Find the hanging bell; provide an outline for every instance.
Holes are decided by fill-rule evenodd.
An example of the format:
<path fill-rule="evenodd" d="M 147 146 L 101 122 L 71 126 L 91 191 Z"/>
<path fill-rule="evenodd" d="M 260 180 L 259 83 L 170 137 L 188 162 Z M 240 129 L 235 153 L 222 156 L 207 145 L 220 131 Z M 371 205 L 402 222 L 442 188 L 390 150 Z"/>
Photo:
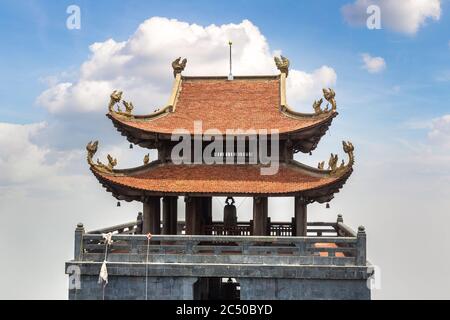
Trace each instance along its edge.
<path fill-rule="evenodd" d="M 330 204 L 328 202 L 326 205 L 326 209 L 330 209 Z"/>
<path fill-rule="evenodd" d="M 309 152 L 309 155 L 312 156 L 312 152 Z"/>
<path fill-rule="evenodd" d="M 237 226 L 237 210 L 235 204 L 234 206 L 235 201 L 232 197 L 228 197 L 225 202 L 226 204 L 224 208 L 224 217 L 223 215 L 224 228 L 226 232 L 226 234 L 231 235 L 233 235 Z"/>
<path fill-rule="evenodd" d="M 133 149 L 133 144 L 130 144 L 129 147 L 129 149 Z"/>
<path fill-rule="evenodd" d="M 121 207 L 121 203 L 118 201 L 117 203 L 117 207 Z"/>

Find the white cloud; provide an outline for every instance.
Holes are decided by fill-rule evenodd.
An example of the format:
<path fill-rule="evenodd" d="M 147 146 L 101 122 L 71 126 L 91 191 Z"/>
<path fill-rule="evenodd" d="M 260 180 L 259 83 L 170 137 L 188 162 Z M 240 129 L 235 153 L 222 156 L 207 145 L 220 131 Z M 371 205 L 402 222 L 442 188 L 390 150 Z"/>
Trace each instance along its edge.
<path fill-rule="evenodd" d="M 432 121 L 430 130 L 428 134 L 429 140 L 439 145 L 450 149 L 450 113 L 439 118 L 437 118 Z"/>
<path fill-rule="evenodd" d="M 0 185 L 31 182 L 29 180 L 34 180 L 40 177 L 44 177 L 54 171 L 54 167 L 45 164 L 45 160 L 50 150 L 44 148 L 40 148 L 31 142 L 31 138 L 46 127 L 46 123 L 38 123 L 27 125 L 20 125 L 5 123 L 0 123 L 0 148 L 2 151 L 0 154 Z"/>
<path fill-rule="evenodd" d="M 361 56 L 364 64 L 363 67 L 365 69 L 370 73 L 378 73 L 382 71 L 386 68 L 386 64 L 384 59 L 381 57 L 373 57 L 369 54 L 364 52 Z"/>
<path fill-rule="evenodd" d="M 412 35 L 416 33 L 421 27 L 426 25 L 428 21 L 432 20 L 436 21 L 440 19 L 441 13 L 441 0 L 404 0 L 400 1 L 396 0 L 357 0 L 353 3 L 342 6 L 342 13 L 344 18 L 350 25 L 357 26 L 365 26 L 368 15 L 366 12 L 368 6 L 373 5 L 378 5 L 381 10 L 381 24 L 382 28 L 387 28 L 397 32 Z"/>
<path fill-rule="evenodd" d="M 271 51 L 266 39 L 256 26 L 246 19 L 238 24 L 232 24 L 201 26 L 167 18 L 155 17 L 143 22 L 128 40 L 119 43 L 112 39 L 90 45 L 91 57 L 82 64 L 78 73 L 79 77 L 76 81 L 54 83 L 37 98 L 37 103 L 54 113 L 105 111 L 110 92 L 115 89 L 124 90 L 127 99 L 132 99 L 136 108 L 135 113 L 149 113 L 158 105 L 164 104 L 170 92 L 171 82 L 171 61 L 178 56 L 188 57 L 188 66 L 183 74 L 190 75 L 228 75 L 228 57 L 227 44 L 229 40 L 233 40 L 233 74 L 238 75 L 269 74 L 277 73 L 272 56 L 280 51 Z M 291 70 L 288 80 L 290 87 L 290 97 L 295 101 L 312 100 L 321 95 L 321 88 L 335 85 L 336 75 L 333 69 L 324 65 L 309 73 L 303 71 Z"/>
<path fill-rule="evenodd" d="M 287 84 L 288 103 L 293 107 L 298 107 L 302 104 L 311 102 L 320 97 L 323 88 L 332 86 L 336 83 L 337 75 L 333 68 L 327 66 L 323 66 L 320 68 L 315 70 L 311 73 L 295 70 L 290 71 Z M 307 104 L 307 109 L 311 105 Z"/>

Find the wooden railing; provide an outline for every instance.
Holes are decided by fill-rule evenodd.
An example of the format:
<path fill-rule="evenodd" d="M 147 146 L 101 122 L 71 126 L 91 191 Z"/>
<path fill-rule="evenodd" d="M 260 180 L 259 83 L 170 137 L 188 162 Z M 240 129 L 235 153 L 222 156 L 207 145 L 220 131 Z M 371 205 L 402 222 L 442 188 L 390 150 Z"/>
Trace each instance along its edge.
<path fill-rule="evenodd" d="M 117 234 L 138 234 L 138 223 L 135 221 L 127 223 L 126 223 L 106 228 L 90 231 L 89 234 L 104 234 L 108 233 Z"/>
<path fill-rule="evenodd" d="M 182 255 L 185 259 L 194 256 L 207 260 L 208 256 L 215 259 L 219 256 L 224 255 L 228 257 L 231 255 L 235 256 L 234 263 L 251 263 L 251 256 L 264 259 L 264 257 L 314 257 L 320 261 L 321 257 L 340 259 L 346 259 L 346 264 L 357 265 L 365 265 L 365 241 L 361 242 L 362 234 L 355 237 L 282 237 L 226 236 L 213 236 L 155 235 L 149 242 L 146 236 L 140 235 L 128 235 L 120 234 L 112 236 L 113 242 L 108 248 L 109 259 L 115 255 L 130 258 L 130 254 L 134 256 L 133 261 L 144 261 L 148 249 L 150 257 L 154 255 L 165 256 Z M 94 234 L 83 234 L 80 240 L 79 247 L 75 249 L 75 260 L 88 261 L 102 261 L 106 247 L 102 235 Z M 333 246 L 325 247 L 320 244 L 333 244 Z"/>
<path fill-rule="evenodd" d="M 337 222 L 307 222 L 307 235 L 320 237 L 325 236 L 343 236 L 356 237 L 356 234 L 353 230 L 343 223 L 342 216 L 339 215 Z M 209 235 L 219 235 L 223 236 L 227 235 L 244 236 L 248 236 L 252 235 L 252 227 L 253 221 L 251 220 L 248 222 L 238 222 L 236 226 L 230 227 L 225 227 L 223 223 L 224 222 L 216 221 L 211 224 L 204 227 L 204 234 Z M 90 231 L 89 234 L 104 234 L 108 233 L 119 234 L 142 234 L 142 215 L 138 215 L 137 220 L 123 224 L 101 229 Z M 290 222 L 271 222 L 269 217 L 268 222 L 268 229 L 267 234 L 270 236 L 293 236 L 295 233 L 295 223 L 294 219 Z M 178 221 L 178 234 L 185 234 L 186 230 L 185 221 Z"/>
<path fill-rule="evenodd" d="M 244 236 L 250 236 L 252 232 L 252 226 L 251 222 L 238 222 L 236 226 L 229 227 L 225 227 L 223 223 L 224 222 L 214 222 L 210 225 L 206 225 L 204 230 L 205 234 L 210 235 L 218 235 L 223 236 L 227 235 Z"/>
<path fill-rule="evenodd" d="M 134 234 L 137 228 L 136 222 L 98 230 L 86 234 L 82 225 L 78 225 L 75 234 L 75 261 L 102 261 L 107 247 L 109 257 L 113 259 L 131 259 L 135 261 L 144 261 L 147 253 L 152 257 L 158 257 L 159 262 L 170 261 L 179 261 L 195 263 L 203 263 L 214 261 L 221 261 L 229 263 L 251 263 L 255 261 L 259 263 L 293 263 L 291 258 L 302 258 L 294 261 L 315 264 L 338 264 L 339 259 L 346 265 L 366 265 L 366 236 L 364 228 L 360 227 L 357 234 L 338 219 L 338 223 L 312 223 L 307 226 L 316 227 L 315 234 L 328 232 L 332 229 L 336 230 L 337 236 L 312 236 L 303 237 L 281 236 L 217 235 L 153 235 L 150 242 L 145 235 Z M 113 244 L 106 247 L 102 234 L 106 232 L 113 232 Z M 274 223 L 274 233 L 285 233 L 286 223 Z M 215 225 L 217 231 L 220 225 Z"/>

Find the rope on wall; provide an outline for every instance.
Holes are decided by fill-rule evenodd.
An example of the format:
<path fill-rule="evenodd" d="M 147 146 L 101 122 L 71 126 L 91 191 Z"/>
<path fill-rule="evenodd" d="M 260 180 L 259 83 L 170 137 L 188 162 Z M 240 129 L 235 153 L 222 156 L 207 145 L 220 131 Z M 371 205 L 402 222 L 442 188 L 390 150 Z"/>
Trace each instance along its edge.
<path fill-rule="evenodd" d="M 152 237 L 152 234 L 150 233 L 148 234 L 147 235 L 147 244 L 146 261 L 146 268 L 145 285 L 145 300 L 148 300 L 148 263 L 149 251 L 150 241 Z"/>
<path fill-rule="evenodd" d="M 103 283 L 102 294 L 102 299 L 105 300 L 105 289 L 108 282 L 107 260 L 108 248 L 112 243 L 112 234 L 111 232 L 106 234 L 102 234 L 102 236 L 105 242 L 105 255 L 103 263 L 101 267 L 100 273 L 99 276 L 98 283 L 101 284 Z"/>

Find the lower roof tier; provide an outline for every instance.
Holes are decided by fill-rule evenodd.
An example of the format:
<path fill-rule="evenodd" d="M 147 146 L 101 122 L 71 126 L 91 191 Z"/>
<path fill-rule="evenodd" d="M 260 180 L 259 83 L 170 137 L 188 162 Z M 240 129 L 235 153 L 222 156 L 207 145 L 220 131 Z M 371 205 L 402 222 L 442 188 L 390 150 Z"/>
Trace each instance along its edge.
<path fill-rule="evenodd" d="M 261 165 L 208 165 L 204 164 L 194 165 L 178 165 L 156 161 L 138 168 L 126 170 L 115 170 L 110 172 L 93 165 L 91 170 L 102 185 L 118 199 L 129 201 L 136 200 L 141 201 L 142 197 L 155 195 L 160 196 L 168 195 L 189 196 L 301 196 L 311 202 L 316 201 L 321 203 L 330 201 L 334 195 L 345 183 L 352 171 L 352 166 L 347 166 L 337 174 L 332 174 L 327 170 L 318 170 L 293 161 L 289 163 L 280 163 L 278 171 L 271 175 L 262 175 L 260 170 L 265 167 Z"/>

